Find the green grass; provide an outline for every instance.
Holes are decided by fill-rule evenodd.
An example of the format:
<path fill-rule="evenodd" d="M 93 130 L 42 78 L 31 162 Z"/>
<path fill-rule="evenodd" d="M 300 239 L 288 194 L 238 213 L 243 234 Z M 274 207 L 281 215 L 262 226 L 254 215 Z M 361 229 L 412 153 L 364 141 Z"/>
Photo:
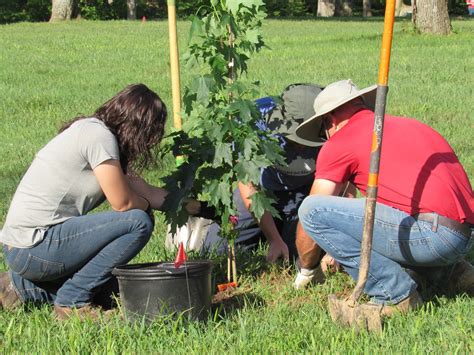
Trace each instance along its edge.
<path fill-rule="evenodd" d="M 327 312 L 326 294 L 353 287 L 343 275 L 332 276 L 326 284 L 304 291 L 295 291 L 290 287 L 295 271 L 262 266 L 263 250 L 255 255 L 240 258 L 246 265 L 242 272 L 242 286 L 232 302 L 205 323 L 165 320 L 156 321 L 150 326 L 126 324 L 117 317 L 105 324 L 97 325 L 72 321 L 61 325 L 52 320 L 49 307 L 11 312 L 0 311 L 0 346 L 3 353 L 19 352 L 130 353 L 156 352 L 197 353 L 317 352 L 328 350 L 332 353 L 474 353 L 474 301 L 463 296 L 433 298 L 422 311 L 389 320 L 383 335 L 357 334 L 332 323 Z M 171 108 L 167 22 L 88 22 L 78 21 L 64 24 L 17 24 L 0 26 L 0 220 L 2 224 L 16 186 L 38 149 L 52 137 L 61 123 L 79 114 L 88 114 L 129 83 L 142 82 L 156 90 Z M 431 125 L 447 138 L 457 153 L 472 183 L 474 176 L 474 118 L 472 113 L 473 79 L 472 41 L 474 29 L 473 20 L 454 20 L 454 34 L 447 37 L 420 36 L 412 32 L 408 22 L 400 21 L 395 24 L 387 113 L 416 118 Z M 247 81 L 261 81 L 261 95 L 278 94 L 287 84 L 295 82 L 314 82 L 324 85 L 340 79 L 350 78 L 361 87 L 376 83 L 383 22 L 377 18 L 369 20 L 266 21 L 264 37 L 269 47 L 251 61 Z M 162 246 L 166 228 L 158 215 L 158 223 L 152 240 L 135 261 L 140 262 L 171 259 Z M 180 51 L 184 53 L 189 23 L 179 22 Z M 150 181 L 158 183 L 158 177 L 166 171 L 166 162 L 161 168 L 146 174 Z M 193 72 L 182 65 L 182 86 L 189 82 Z"/>

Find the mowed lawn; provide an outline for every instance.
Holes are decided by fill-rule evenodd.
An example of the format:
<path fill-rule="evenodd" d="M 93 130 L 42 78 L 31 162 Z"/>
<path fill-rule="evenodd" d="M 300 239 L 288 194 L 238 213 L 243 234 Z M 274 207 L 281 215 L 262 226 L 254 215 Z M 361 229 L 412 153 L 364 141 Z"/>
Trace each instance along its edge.
<path fill-rule="evenodd" d="M 52 319 L 50 307 L 25 308 L 12 312 L 0 311 L 0 353 L 7 353 L 123 353 L 258 353 L 262 352 L 399 353 L 474 353 L 474 301 L 462 295 L 453 297 L 425 295 L 430 299 L 422 310 L 406 316 L 397 316 L 387 322 L 382 335 L 360 333 L 332 324 L 327 311 L 327 295 L 349 289 L 354 285 L 342 274 L 330 277 L 325 284 L 302 291 L 293 291 L 291 284 L 295 274 L 294 268 L 266 267 L 262 261 L 265 251 L 260 249 L 256 254 L 240 256 L 242 286 L 227 303 L 215 306 L 213 314 L 206 323 L 167 319 L 158 320 L 150 325 L 126 323 L 118 317 L 100 324 L 82 323 L 76 320 L 60 323 Z M 88 114 L 128 84 L 142 82 L 158 92 L 171 109 L 171 98 L 167 22 L 97 22 L 75 21 L 62 24 L 17 24 L 0 26 L 0 227 L 4 222 L 10 201 L 17 185 L 36 152 L 53 136 L 61 123 L 79 114 Z M 387 112 L 416 118 L 433 126 L 452 144 L 470 179 L 474 184 L 474 117 L 472 110 L 474 84 L 472 50 L 474 24 L 473 20 L 453 20 L 453 34 L 446 37 L 423 36 L 412 32 L 409 21 L 396 21 L 394 35 Z M 264 26 L 264 38 L 268 47 L 250 61 L 246 80 L 261 82 L 261 95 L 279 94 L 288 83 L 312 82 L 324 85 L 337 80 L 351 78 L 360 88 L 376 83 L 383 21 L 375 18 L 369 21 L 353 20 L 267 20 Z M 152 240 L 134 262 L 164 261 L 174 256 L 164 249 L 165 226 L 162 217 L 156 212 L 158 221 Z M 172 163 L 171 159 L 145 175 L 156 184 Z M 189 22 L 179 22 L 180 53 L 185 53 Z M 183 88 L 201 70 L 181 66 Z M 0 255 L 0 270 L 7 268 Z M 468 257 L 474 261 L 474 251 Z"/>

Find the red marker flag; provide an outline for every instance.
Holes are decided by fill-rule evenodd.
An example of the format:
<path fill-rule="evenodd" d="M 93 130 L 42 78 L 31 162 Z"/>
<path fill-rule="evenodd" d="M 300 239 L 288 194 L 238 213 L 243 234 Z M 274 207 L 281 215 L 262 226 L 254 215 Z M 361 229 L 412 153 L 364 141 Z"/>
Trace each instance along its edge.
<path fill-rule="evenodd" d="M 178 249 L 178 251 L 174 262 L 174 266 L 175 268 L 179 268 L 187 259 L 187 256 L 184 249 L 183 242 L 180 242 Z"/>

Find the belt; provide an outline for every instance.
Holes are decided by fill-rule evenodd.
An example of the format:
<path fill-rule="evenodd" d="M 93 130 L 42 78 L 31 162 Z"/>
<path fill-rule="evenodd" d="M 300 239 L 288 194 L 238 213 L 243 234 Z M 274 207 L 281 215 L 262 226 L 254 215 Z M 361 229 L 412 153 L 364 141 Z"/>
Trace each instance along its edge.
<path fill-rule="evenodd" d="M 452 230 L 460 233 L 468 239 L 471 237 L 471 231 L 472 226 L 468 223 L 461 223 L 457 221 L 444 216 L 433 213 L 420 213 L 412 217 L 414 217 L 417 220 L 429 222 L 433 223 L 432 231 L 436 232 L 438 224 L 446 227 Z"/>

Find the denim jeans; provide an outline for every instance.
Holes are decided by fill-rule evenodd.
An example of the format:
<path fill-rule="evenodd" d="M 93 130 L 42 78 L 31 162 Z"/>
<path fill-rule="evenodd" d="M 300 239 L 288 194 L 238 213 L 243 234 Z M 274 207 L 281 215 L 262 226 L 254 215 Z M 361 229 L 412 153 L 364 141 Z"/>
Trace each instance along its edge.
<path fill-rule="evenodd" d="M 107 212 L 75 217 L 47 229 L 43 241 L 31 248 L 14 248 L 8 249 L 5 245 L 4 250 L 12 281 L 17 292 L 23 302 L 46 303 L 53 303 L 59 306 L 76 307 L 81 307 L 90 303 L 94 295 L 111 280 L 113 267 L 128 263 L 145 246 L 149 239 L 153 230 L 153 223 L 148 215 L 142 210 L 131 210 L 124 212 Z"/>
<path fill-rule="evenodd" d="M 416 289 L 417 285 L 405 271 L 403 267 L 427 267 L 435 270 L 455 263 L 466 255 L 472 244 L 473 238 L 468 239 L 461 234 L 438 224 L 437 231 L 432 231 L 432 222 L 418 221 L 406 213 L 377 202 L 374 226 L 370 268 L 365 290 L 375 303 L 384 304 L 390 303 L 395 304 L 403 300 Z M 313 195 L 306 198 L 299 209 L 299 218 L 306 233 L 319 245 L 344 267 L 346 271 L 353 279 L 357 280 L 360 260 L 360 252 L 364 217 L 365 199 L 351 199 L 332 196 Z"/>

